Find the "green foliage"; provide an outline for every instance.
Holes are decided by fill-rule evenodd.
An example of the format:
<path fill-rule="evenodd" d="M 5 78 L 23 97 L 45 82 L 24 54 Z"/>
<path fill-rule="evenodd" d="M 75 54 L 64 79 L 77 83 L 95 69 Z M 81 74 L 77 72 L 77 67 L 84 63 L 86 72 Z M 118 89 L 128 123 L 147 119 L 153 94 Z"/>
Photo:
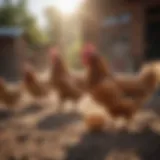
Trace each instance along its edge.
<path fill-rule="evenodd" d="M 23 28 L 27 37 L 29 44 L 34 45 L 38 45 L 43 44 L 48 42 L 47 37 L 44 32 L 43 33 L 37 24 L 36 19 L 31 15 L 30 14 L 27 9 L 27 0 L 20 0 L 15 4 L 12 3 L 12 0 L 5 0 L 3 4 L 0 9 L 0 27 L 5 26 L 9 27 L 18 26 Z"/>
<path fill-rule="evenodd" d="M 45 14 L 47 22 L 47 28 L 46 28 L 52 44 L 60 44 L 62 50 L 62 54 L 64 51 L 64 55 L 70 67 L 77 69 L 81 69 L 82 67 L 81 65 L 80 54 L 79 54 L 81 46 L 81 41 L 79 25 L 79 18 L 76 16 L 75 15 L 64 17 L 56 8 L 52 7 L 48 7 L 45 11 Z"/>
<path fill-rule="evenodd" d="M 39 45 L 47 43 L 47 36 L 40 31 L 42 30 L 39 30 L 37 26 L 35 25 L 37 24 L 33 24 L 33 25 L 28 26 L 26 30 L 26 33 L 28 38 L 28 42 L 33 45 Z"/>
<path fill-rule="evenodd" d="M 81 40 L 79 39 L 77 39 L 67 50 L 66 56 L 69 66 L 74 68 L 77 69 L 81 69 L 82 67 L 80 53 L 81 48 L 82 44 Z"/>
<path fill-rule="evenodd" d="M 15 7 L 10 6 L 6 5 L 8 6 L 4 6 L 3 8 L 0 8 L 0 26 L 15 26 L 16 24 L 16 20 L 17 22 L 16 17 L 17 12 Z"/>

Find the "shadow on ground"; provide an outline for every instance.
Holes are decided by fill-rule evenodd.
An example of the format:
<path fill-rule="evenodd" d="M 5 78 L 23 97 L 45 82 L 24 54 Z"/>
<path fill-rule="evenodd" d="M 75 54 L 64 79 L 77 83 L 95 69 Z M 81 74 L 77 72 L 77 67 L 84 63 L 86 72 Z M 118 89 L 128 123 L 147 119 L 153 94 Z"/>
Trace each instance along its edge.
<path fill-rule="evenodd" d="M 107 160 L 106 158 L 110 151 L 117 150 L 123 151 L 127 150 L 126 151 L 130 149 L 135 151 L 143 160 L 156 160 L 160 159 L 160 136 L 148 129 L 147 129 L 141 133 L 137 134 L 131 134 L 127 132 L 122 132 L 118 134 L 104 133 L 105 132 L 95 133 L 88 133 L 84 135 L 81 139 L 80 143 L 77 144 L 68 149 L 66 160 Z"/>
<path fill-rule="evenodd" d="M 33 114 L 35 114 L 41 111 L 42 111 L 43 108 L 37 104 L 32 104 L 28 106 L 20 111 L 19 112 L 19 116 L 23 116 Z"/>
<path fill-rule="evenodd" d="M 52 114 L 48 116 L 42 120 L 37 124 L 37 128 L 41 130 L 54 130 L 60 127 L 62 127 L 69 124 L 73 123 L 81 119 L 81 116 L 79 114 L 75 113 L 62 113 L 58 114 Z"/>
<path fill-rule="evenodd" d="M 160 115 L 160 89 L 155 92 L 155 93 L 146 105 L 145 107 L 148 109 L 150 109 L 154 111 L 155 112 Z"/>
<path fill-rule="evenodd" d="M 4 121 L 10 119 L 13 115 L 14 114 L 10 111 L 5 109 L 0 109 L 0 121 Z"/>

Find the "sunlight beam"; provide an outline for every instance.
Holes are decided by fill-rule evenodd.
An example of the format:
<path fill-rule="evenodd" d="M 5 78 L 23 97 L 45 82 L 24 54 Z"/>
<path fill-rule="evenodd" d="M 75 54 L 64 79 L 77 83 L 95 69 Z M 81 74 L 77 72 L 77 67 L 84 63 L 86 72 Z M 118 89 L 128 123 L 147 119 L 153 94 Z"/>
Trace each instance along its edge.
<path fill-rule="evenodd" d="M 81 2 L 81 0 L 57 0 L 54 5 L 54 6 L 64 14 L 70 14 L 74 13 L 79 6 Z"/>

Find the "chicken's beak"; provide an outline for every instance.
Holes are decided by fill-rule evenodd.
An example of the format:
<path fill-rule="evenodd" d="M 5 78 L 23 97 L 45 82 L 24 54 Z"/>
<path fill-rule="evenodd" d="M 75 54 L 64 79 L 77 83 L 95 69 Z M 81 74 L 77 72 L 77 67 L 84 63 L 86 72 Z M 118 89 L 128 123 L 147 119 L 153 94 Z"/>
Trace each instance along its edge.
<path fill-rule="evenodd" d="M 87 43 L 82 50 L 82 61 L 85 66 L 88 66 L 90 63 L 92 56 L 95 54 L 96 50 L 95 46 L 92 44 L 91 43 Z"/>

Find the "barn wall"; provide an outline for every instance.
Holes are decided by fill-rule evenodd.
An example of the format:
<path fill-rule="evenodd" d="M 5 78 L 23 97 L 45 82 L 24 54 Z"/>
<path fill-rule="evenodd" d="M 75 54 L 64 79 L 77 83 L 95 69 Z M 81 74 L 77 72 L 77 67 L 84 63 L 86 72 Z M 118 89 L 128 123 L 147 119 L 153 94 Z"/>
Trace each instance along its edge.
<path fill-rule="evenodd" d="M 132 2 L 129 3 L 131 7 L 130 6 L 133 17 L 132 23 L 131 38 L 132 45 L 131 52 L 133 56 L 134 54 L 134 59 L 136 63 L 136 67 L 138 70 L 145 61 L 145 57 L 147 52 L 148 46 L 150 44 L 147 44 L 147 36 L 146 38 L 147 32 L 147 14 L 146 12 L 148 8 L 150 8 L 155 7 L 159 5 L 160 7 L 160 1 L 156 0 L 149 1 L 150 0 L 146 1 L 142 1 Z M 160 21 L 160 17 L 159 20 L 157 21 Z M 152 18 L 154 18 L 153 16 Z"/>
<path fill-rule="evenodd" d="M 90 21 L 84 16 L 86 20 L 84 26 L 84 34 L 85 40 L 91 39 L 98 44 L 100 51 L 110 60 L 113 70 L 118 71 L 123 71 L 130 72 L 139 69 L 144 60 L 144 58 L 147 46 L 146 39 L 146 18 L 145 12 L 146 8 L 160 4 L 160 1 L 156 0 L 150 1 L 149 0 L 145 1 L 117 0 L 103 0 L 94 2 L 98 8 L 94 8 L 91 0 L 88 0 L 88 5 L 87 12 L 90 13 L 91 20 Z M 127 18 L 123 20 L 124 16 L 128 17 L 128 21 Z"/>
<path fill-rule="evenodd" d="M 122 0 L 106 0 L 108 1 L 103 0 L 99 1 L 93 0 L 97 2 L 95 2 L 95 9 L 91 1 L 90 2 L 90 7 L 88 11 L 91 15 L 89 16 L 91 17 L 90 21 L 86 19 L 84 26 L 84 34 L 85 40 L 92 39 L 96 43 L 100 50 L 103 55 L 109 59 L 110 65 L 111 65 L 113 70 L 121 72 L 122 71 L 128 72 L 132 72 L 134 69 L 134 64 L 131 52 L 132 44 L 131 46 L 132 37 L 131 39 L 131 34 L 132 26 L 131 28 L 132 15 L 132 11 L 130 7 L 129 3 L 126 2 Z M 125 19 L 128 18 L 127 20 Z"/>
<path fill-rule="evenodd" d="M 108 0 L 106 3 L 107 8 L 108 9 L 104 10 L 102 24 L 103 22 L 103 29 L 101 33 L 101 43 L 102 53 L 104 50 L 104 54 L 106 54 L 108 58 L 109 57 L 113 70 L 117 72 L 132 72 L 134 69 L 134 63 L 132 58 L 131 49 L 131 27 L 132 15 L 129 4 L 123 0 L 115 1 Z"/>
<path fill-rule="evenodd" d="M 22 37 L 17 38 L 14 42 L 14 49 L 16 57 L 16 66 L 17 70 L 20 74 L 20 78 L 21 77 L 23 70 L 24 63 L 27 59 L 27 45 L 25 41 L 24 41 Z"/>

